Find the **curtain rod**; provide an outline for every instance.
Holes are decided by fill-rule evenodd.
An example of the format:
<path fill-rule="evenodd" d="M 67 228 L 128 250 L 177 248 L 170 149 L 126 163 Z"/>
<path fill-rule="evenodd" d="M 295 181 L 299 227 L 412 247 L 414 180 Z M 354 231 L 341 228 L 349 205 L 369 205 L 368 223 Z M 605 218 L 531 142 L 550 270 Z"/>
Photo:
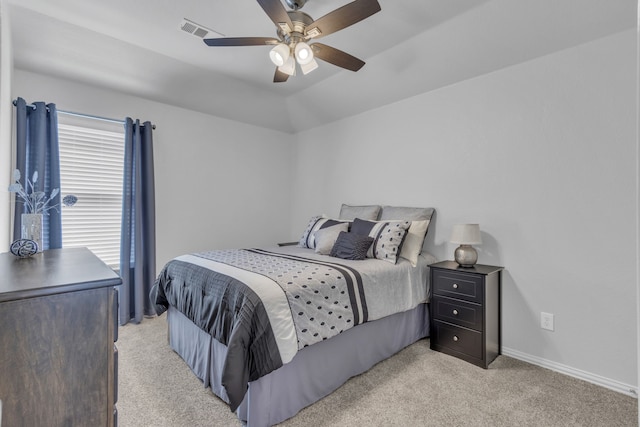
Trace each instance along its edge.
<path fill-rule="evenodd" d="M 125 121 L 98 116 L 62 110 L 58 110 L 58 113 L 66 114 L 81 117 L 85 117 L 105 121 L 116 123 L 120 123 L 124 124 Z M 36 109 L 35 105 L 31 104 L 27 104 L 27 106 L 35 110 Z M 152 123 L 152 129 L 154 130 L 156 129 L 156 125 Z M 16 106 L 17 104 L 17 100 L 13 100 L 13 105 Z"/>

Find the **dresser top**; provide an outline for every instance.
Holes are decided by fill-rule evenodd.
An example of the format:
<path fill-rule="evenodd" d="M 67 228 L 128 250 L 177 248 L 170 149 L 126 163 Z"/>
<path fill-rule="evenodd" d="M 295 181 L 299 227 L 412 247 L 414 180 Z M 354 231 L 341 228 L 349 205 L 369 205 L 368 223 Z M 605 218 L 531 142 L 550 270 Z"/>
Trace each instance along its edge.
<path fill-rule="evenodd" d="M 9 253 L 0 253 L 0 302 L 8 301 L 75 291 L 121 285 L 121 279 L 117 274 L 87 248 L 65 248 L 44 251 L 27 258 L 19 258 Z"/>
<path fill-rule="evenodd" d="M 465 273 L 472 273 L 486 275 L 499 271 L 503 270 L 504 268 L 499 266 L 495 266 L 479 264 L 476 264 L 472 267 L 461 267 L 457 262 L 453 261 L 444 261 L 432 264 L 431 263 L 430 267 L 445 269 L 449 270 L 453 270 Z"/>

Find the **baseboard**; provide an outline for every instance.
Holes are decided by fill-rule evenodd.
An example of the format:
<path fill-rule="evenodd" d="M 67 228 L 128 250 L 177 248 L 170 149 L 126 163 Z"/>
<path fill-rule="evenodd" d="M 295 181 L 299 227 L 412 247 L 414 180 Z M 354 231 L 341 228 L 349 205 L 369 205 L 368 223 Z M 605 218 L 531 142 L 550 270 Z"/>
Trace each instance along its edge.
<path fill-rule="evenodd" d="M 601 386 L 626 395 L 637 398 L 638 396 L 638 387 L 627 384 L 584 371 L 565 365 L 521 352 L 513 349 L 502 347 L 501 354 L 539 366 L 582 380 Z"/>

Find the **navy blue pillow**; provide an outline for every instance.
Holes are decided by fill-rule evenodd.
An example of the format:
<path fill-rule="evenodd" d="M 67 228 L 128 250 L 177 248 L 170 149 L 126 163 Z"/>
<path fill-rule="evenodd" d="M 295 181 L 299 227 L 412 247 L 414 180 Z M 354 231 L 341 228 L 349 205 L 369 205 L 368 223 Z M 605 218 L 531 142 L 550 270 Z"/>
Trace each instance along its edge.
<path fill-rule="evenodd" d="M 339 235 L 331 251 L 330 256 L 350 260 L 362 260 L 366 258 L 369 249 L 374 239 L 366 235 L 361 235 L 342 231 Z"/>
<path fill-rule="evenodd" d="M 355 234 L 368 236 L 373 228 L 376 224 L 376 222 L 369 221 L 360 219 L 361 218 L 355 218 L 352 223 L 350 228 L 350 232 Z"/>

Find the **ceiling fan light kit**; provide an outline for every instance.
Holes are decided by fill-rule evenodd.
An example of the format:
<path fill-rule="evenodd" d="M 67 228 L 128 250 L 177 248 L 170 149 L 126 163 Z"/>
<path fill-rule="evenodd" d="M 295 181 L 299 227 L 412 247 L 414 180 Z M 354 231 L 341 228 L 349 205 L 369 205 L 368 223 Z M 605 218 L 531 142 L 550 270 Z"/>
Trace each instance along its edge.
<path fill-rule="evenodd" d="M 293 57 L 294 56 L 289 56 L 287 60 L 283 65 L 278 67 L 278 70 L 285 74 L 289 76 L 293 76 L 295 75 L 296 63 Z"/>
<path fill-rule="evenodd" d="M 290 49 L 288 45 L 282 44 L 278 44 L 271 50 L 269 55 L 271 60 L 276 66 L 280 66 L 284 65 L 287 60 L 289 59 L 290 55 Z"/>
<path fill-rule="evenodd" d="M 304 75 L 318 68 L 317 58 L 342 68 L 357 72 L 365 63 L 356 57 L 334 48 L 320 43 L 308 44 L 314 39 L 326 36 L 352 25 L 380 11 L 381 8 L 377 0 L 356 0 L 331 12 L 314 21 L 309 15 L 298 10 L 309 0 L 285 0 L 288 6 L 294 10 L 287 11 L 280 0 L 256 0 L 276 26 L 278 38 L 268 37 L 248 37 L 210 38 L 203 41 L 209 46 L 242 46 L 275 45 L 269 52 L 270 59 L 277 66 L 273 81 L 277 83 L 287 81 L 289 76 L 295 75 L 296 62 L 300 67 Z"/>
<path fill-rule="evenodd" d="M 297 62 L 301 65 L 306 65 L 313 61 L 313 53 L 309 45 L 303 42 L 298 42 L 295 46 L 295 55 Z"/>
<path fill-rule="evenodd" d="M 313 59 L 309 62 L 305 64 L 300 64 L 300 67 L 302 71 L 305 75 L 319 67 L 318 66 L 318 62 Z"/>

